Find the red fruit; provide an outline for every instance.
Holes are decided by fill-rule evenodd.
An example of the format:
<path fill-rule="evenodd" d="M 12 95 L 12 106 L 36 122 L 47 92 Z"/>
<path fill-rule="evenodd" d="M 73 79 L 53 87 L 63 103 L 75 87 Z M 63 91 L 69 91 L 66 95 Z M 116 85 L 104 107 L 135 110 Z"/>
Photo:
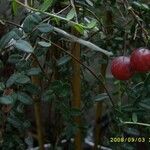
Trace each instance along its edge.
<path fill-rule="evenodd" d="M 141 48 L 134 50 L 131 55 L 131 59 L 130 62 L 131 60 L 131 65 L 132 69 L 138 72 L 146 72 L 150 71 L 150 50 L 149 50 L 145 48 Z"/>
<path fill-rule="evenodd" d="M 131 70 L 130 61 L 130 57 L 121 56 L 116 58 L 112 61 L 111 67 L 111 71 L 113 76 L 117 79 L 122 80 L 126 80 L 130 79 L 133 75 L 135 73 Z"/>

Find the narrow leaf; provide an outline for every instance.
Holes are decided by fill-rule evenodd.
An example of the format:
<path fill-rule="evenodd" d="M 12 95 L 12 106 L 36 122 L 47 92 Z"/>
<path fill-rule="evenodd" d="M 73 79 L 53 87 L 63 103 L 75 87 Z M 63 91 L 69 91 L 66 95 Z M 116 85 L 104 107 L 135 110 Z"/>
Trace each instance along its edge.
<path fill-rule="evenodd" d="M 105 93 L 101 93 L 103 94 L 98 94 L 94 99 L 95 102 L 99 102 L 105 100 L 109 98 L 107 94 Z"/>
<path fill-rule="evenodd" d="M 41 6 L 40 5 L 40 10 L 43 11 L 47 11 L 48 8 L 52 6 L 53 2 L 53 0 L 45 0 Z"/>
<path fill-rule="evenodd" d="M 42 41 L 38 42 L 39 45 L 43 47 L 50 47 L 51 45 L 51 43 L 49 42 Z"/>

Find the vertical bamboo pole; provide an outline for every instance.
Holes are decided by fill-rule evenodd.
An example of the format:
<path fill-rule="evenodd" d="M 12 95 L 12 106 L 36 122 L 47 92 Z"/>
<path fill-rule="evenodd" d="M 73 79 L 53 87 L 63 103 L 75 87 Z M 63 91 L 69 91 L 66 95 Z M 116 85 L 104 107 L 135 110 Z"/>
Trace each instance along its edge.
<path fill-rule="evenodd" d="M 39 148 L 40 150 L 44 150 L 44 142 L 43 133 L 42 122 L 41 118 L 42 120 L 41 111 L 41 102 L 40 98 L 36 95 L 33 96 L 34 102 L 34 107 L 35 115 L 37 130 L 38 138 Z M 37 76 L 32 76 L 31 79 L 33 84 L 39 86 L 41 85 L 41 82 L 39 77 Z M 33 58 L 32 56 L 33 60 L 32 67 L 37 67 L 38 65 L 37 61 L 34 56 Z"/>
<path fill-rule="evenodd" d="M 101 137 L 100 138 L 101 133 L 101 129 L 100 122 L 102 116 L 102 112 L 103 106 L 102 102 L 99 102 L 96 107 L 96 115 L 95 122 L 96 120 L 95 125 L 95 131 L 94 133 L 95 137 L 95 141 L 94 150 L 96 150 L 99 148 L 97 147 L 100 143 Z M 111 37 L 109 36 L 113 34 L 113 26 L 112 28 L 113 21 L 112 12 L 109 10 L 107 10 L 106 13 L 106 34 L 108 37 L 108 45 L 110 41 L 109 37 Z M 106 64 L 102 64 L 100 70 L 101 75 L 105 78 L 104 79 L 106 78 L 106 71 L 108 64 L 108 58 L 107 56 L 103 54 L 102 56 L 102 60 L 103 59 L 107 60 L 107 63 Z M 101 85 L 100 84 L 99 89 L 100 93 L 103 93 L 105 90 L 103 86 Z"/>
<path fill-rule="evenodd" d="M 72 90 L 73 94 L 72 101 L 72 107 L 79 109 L 80 109 L 81 105 L 81 86 L 80 69 L 80 64 L 73 60 L 72 61 L 72 68 L 73 72 L 72 77 Z M 82 140 L 80 128 L 76 133 L 74 142 L 75 146 L 75 150 L 81 150 L 82 148 Z M 80 60 L 80 44 L 76 43 L 72 43 L 71 48 L 71 52 L 73 56 Z M 78 116 L 74 118 L 77 125 L 80 126 L 81 120 L 81 116 Z M 78 34 L 74 32 L 76 31 L 73 31 L 71 32 L 77 35 Z"/>
<path fill-rule="evenodd" d="M 103 106 L 102 102 L 99 102 L 96 107 L 96 117 L 95 121 L 96 119 L 95 126 L 95 132 L 94 133 L 95 137 L 95 141 L 94 150 L 95 150 L 99 149 L 97 147 L 99 143 L 100 145 L 100 137 L 101 129 L 100 122 L 102 115 L 102 110 Z M 107 64 L 102 64 L 100 70 L 101 74 L 105 79 L 106 73 Z M 101 92 L 102 94 L 105 90 L 101 84 L 99 87 L 100 94 Z M 107 57 L 103 55 L 102 58 L 103 58 Z"/>

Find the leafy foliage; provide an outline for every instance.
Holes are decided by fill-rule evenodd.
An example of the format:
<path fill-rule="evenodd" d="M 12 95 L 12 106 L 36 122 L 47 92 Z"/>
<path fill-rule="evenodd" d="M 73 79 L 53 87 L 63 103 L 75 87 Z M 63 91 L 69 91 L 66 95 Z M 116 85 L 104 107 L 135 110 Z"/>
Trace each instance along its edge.
<path fill-rule="evenodd" d="M 126 4 L 121 1 L 111 0 L 106 1 L 102 0 L 76 0 L 72 5 L 69 0 L 49 0 L 39 1 L 35 0 L 31 7 L 33 11 L 28 12 L 20 24 L 13 23 L 2 19 L 2 23 L 11 25 L 7 33 L 0 38 L 0 49 L 4 54 L 8 53 L 8 59 L 2 58 L 0 68 L 5 69 L 6 64 L 15 66 L 12 74 L 8 78 L 0 76 L 0 108 L 0 123 L 3 128 L 2 138 L 2 142 L 0 146 L 3 150 L 19 149 L 27 149 L 23 139 L 28 135 L 26 131 L 30 131 L 29 127 L 32 125 L 25 116 L 25 109 L 35 104 L 34 97 L 39 97 L 42 103 L 48 105 L 51 112 L 50 116 L 44 114 L 47 118 L 49 133 L 45 133 L 47 140 L 51 142 L 52 146 L 56 147 L 61 144 L 61 140 L 65 138 L 70 143 L 72 137 L 74 137 L 78 130 L 82 130 L 84 139 L 94 117 L 87 122 L 91 109 L 94 110 L 94 106 L 103 102 L 106 108 L 103 112 L 103 115 L 109 114 L 109 122 L 101 142 L 101 144 L 116 149 L 126 149 L 136 149 L 136 143 L 118 143 L 110 143 L 110 137 L 135 136 L 148 136 L 150 132 L 149 127 L 138 126 L 137 122 L 149 124 L 150 98 L 150 73 L 140 74 L 136 74 L 132 79 L 127 82 L 123 82 L 114 80 L 109 72 L 107 72 L 106 78 L 100 75 L 100 66 L 105 65 L 113 58 L 102 57 L 101 53 L 88 49 L 81 45 L 81 59 L 72 59 L 71 50 L 72 40 L 55 32 L 54 27 L 64 30 L 70 34 L 75 34 L 85 40 L 90 41 L 108 51 L 113 52 L 114 56 L 129 55 L 134 47 L 150 47 L 149 26 L 149 21 L 150 3 L 144 0 L 136 1 L 130 1 Z M 81 99 L 81 109 L 72 107 L 72 87 L 71 78 L 73 71 L 71 65 L 73 60 L 81 63 Z M 87 70 L 86 64 L 97 75 L 103 83 L 107 85 L 108 90 L 115 104 L 115 108 L 110 106 L 108 93 L 106 91 L 100 92 L 98 87 L 102 84 L 92 77 Z M 12 0 L 12 8 L 14 17 L 18 15 L 18 7 L 20 7 L 16 0 Z M 81 116 L 81 126 L 79 126 L 73 118 Z M 41 80 L 39 85 L 32 83 L 33 78 Z M 124 124 L 130 121 L 133 125 Z M 103 121 L 99 122 L 103 125 Z M 12 90 L 14 92 L 7 92 Z M 7 70 L 4 72 L 7 74 Z"/>

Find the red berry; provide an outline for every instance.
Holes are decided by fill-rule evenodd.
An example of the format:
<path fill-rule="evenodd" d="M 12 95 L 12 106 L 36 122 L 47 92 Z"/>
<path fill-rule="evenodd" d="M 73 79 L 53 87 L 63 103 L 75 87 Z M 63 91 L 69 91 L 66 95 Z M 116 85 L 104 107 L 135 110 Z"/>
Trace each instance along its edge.
<path fill-rule="evenodd" d="M 111 71 L 113 76 L 117 79 L 122 80 L 126 80 L 130 79 L 133 75 L 135 73 L 131 70 L 130 61 L 130 57 L 121 56 L 116 58 L 112 61 L 111 67 Z"/>
<path fill-rule="evenodd" d="M 149 50 L 145 48 L 140 48 L 135 50 L 134 50 L 131 55 L 131 65 L 132 69 L 138 72 L 146 72 L 150 71 L 150 50 Z"/>

